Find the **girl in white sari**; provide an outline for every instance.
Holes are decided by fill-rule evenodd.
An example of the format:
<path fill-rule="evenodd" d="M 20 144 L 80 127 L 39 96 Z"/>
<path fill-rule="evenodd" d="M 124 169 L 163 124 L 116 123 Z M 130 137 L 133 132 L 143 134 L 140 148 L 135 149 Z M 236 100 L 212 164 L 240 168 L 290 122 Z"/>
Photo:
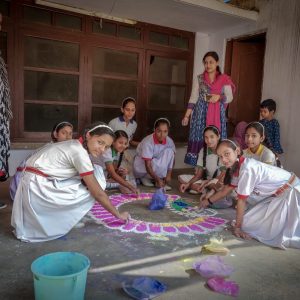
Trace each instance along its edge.
<path fill-rule="evenodd" d="M 88 155 L 98 156 L 111 146 L 114 136 L 112 129 L 105 124 L 99 122 L 85 129 L 82 139 L 77 140 L 73 140 L 47 145 L 34 154 L 26 161 L 26 165 L 16 193 L 14 202 L 11 222 L 16 236 L 19 240 L 30 242 L 38 242 L 56 239 L 68 233 L 82 218 L 92 207 L 95 201 L 99 203 L 111 213 L 120 219 L 127 220 L 129 213 L 119 213 L 117 209 L 111 204 L 108 197 L 104 191 L 105 187 L 105 179 L 102 181 L 95 177 L 93 165 Z"/>

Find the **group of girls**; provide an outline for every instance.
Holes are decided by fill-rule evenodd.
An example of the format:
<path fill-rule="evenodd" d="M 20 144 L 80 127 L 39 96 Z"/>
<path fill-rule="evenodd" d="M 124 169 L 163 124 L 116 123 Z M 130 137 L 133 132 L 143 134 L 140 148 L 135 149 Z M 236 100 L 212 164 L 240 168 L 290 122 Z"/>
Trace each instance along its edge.
<path fill-rule="evenodd" d="M 235 235 L 246 239 L 252 237 L 268 245 L 282 248 L 291 247 L 300 248 L 300 181 L 294 174 L 277 167 L 276 157 L 274 153 L 264 145 L 265 133 L 263 125 L 258 122 L 253 122 L 246 125 L 244 139 L 247 148 L 242 151 L 240 145 L 235 141 L 226 139 L 220 140 L 220 133 L 214 125 L 206 127 L 203 134 L 204 146 L 199 154 L 195 176 L 179 176 L 180 189 L 182 193 L 189 188 L 194 192 L 203 192 L 200 201 L 200 206 L 204 208 L 209 206 L 216 208 L 222 203 L 219 208 L 224 208 L 233 204 L 228 200 L 234 198 L 237 202 L 237 210 L 236 219 L 233 227 Z M 245 214 L 246 201 L 251 205 L 251 209 Z"/>
<path fill-rule="evenodd" d="M 91 208 L 95 200 L 112 214 L 125 221 L 129 217 L 127 212 L 121 213 L 111 204 L 104 189 L 118 186 L 122 192 L 138 193 L 134 178 L 139 178 L 144 185 L 169 188 L 176 149 L 173 141 L 169 136 L 170 122 L 165 118 L 158 118 L 154 124 L 154 132 L 138 142 L 133 139 L 137 125 L 133 118 L 135 114 L 136 104 L 134 98 L 125 98 L 122 104 L 122 115 L 112 120 L 109 125 L 99 122 L 87 127 L 79 139 L 72 140 L 72 125 L 67 122 L 57 123 L 52 132 L 52 142 L 39 149 L 20 165 L 13 181 L 14 186 L 12 224 L 16 236 L 21 240 L 35 242 L 55 239 L 65 234 L 80 221 Z M 257 121 L 246 125 L 244 140 L 246 147 L 243 152 L 237 142 L 226 139 L 221 139 L 222 135 L 216 125 L 206 126 L 203 130 L 204 145 L 198 155 L 195 175 L 180 175 L 179 179 L 181 192 L 202 193 L 200 206 L 205 207 L 209 206 L 224 208 L 232 205 L 232 193 L 236 190 L 237 214 L 233 233 L 239 237 L 246 238 L 253 237 L 266 244 L 277 247 L 300 247 L 300 202 L 300 181 L 295 175 L 276 167 L 276 158 L 273 152 L 263 145 L 265 134 L 263 125 Z M 129 143 L 136 147 L 136 154 L 132 162 L 132 177 L 121 162 Z M 247 200 L 252 204 L 253 208 L 244 215 Z"/>
<path fill-rule="evenodd" d="M 101 122 L 87 126 L 79 139 L 72 139 L 73 126 L 67 122 L 62 122 L 54 126 L 52 133 L 52 141 L 36 151 L 20 165 L 12 181 L 11 192 L 14 202 L 11 223 L 17 238 L 23 241 L 34 242 L 45 241 L 59 238 L 67 233 L 84 218 L 96 201 L 100 203 L 103 207 L 119 219 L 126 221 L 129 216 L 127 212 L 120 213 L 110 202 L 105 190 L 107 186 L 119 186 L 122 192 L 138 193 L 134 180 L 128 180 L 128 170 L 122 166 L 122 157 L 129 143 L 133 145 L 138 145 L 132 166 L 134 178 L 139 178 L 143 182 L 146 177 L 149 185 L 166 188 L 171 179 L 172 169 L 174 164 L 175 148 L 174 142 L 168 135 L 171 123 L 165 118 L 158 118 L 154 124 L 154 132 L 146 137 L 139 143 L 133 140 L 133 136 L 136 129 L 136 123 L 133 119 L 135 111 L 135 100 L 127 97 L 122 104 L 122 116 L 115 119 L 110 122 L 111 127 Z"/>

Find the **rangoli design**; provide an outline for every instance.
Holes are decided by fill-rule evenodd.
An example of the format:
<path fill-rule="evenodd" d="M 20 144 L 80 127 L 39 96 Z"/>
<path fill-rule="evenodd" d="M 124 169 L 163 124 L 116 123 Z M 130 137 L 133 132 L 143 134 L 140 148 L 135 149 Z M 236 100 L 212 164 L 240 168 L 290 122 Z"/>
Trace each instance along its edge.
<path fill-rule="evenodd" d="M 177 195 L 167 195 L 168 199 L 166 207 L 175 213 L 176 213 L 192 218 L 185 221 L 164 223 L 157 223 L 144 221 L 131 218 L 126 224 L 115 217 L 103 208 L 100 204 L 96 203 L 93 207 L 91 211 L 96 218 L 101 220 L 106 227 L 124 232 L 147 233 L 153 235 L 161 235 L 176 236 L 180 234 L 189 235 L 202 234 L 217 230 L 223 227 L 227 221 L 227 220 L 217 217 L 213 217 L 218 213 L 211 209 L 203 209 L 195 208 L 191 205 L 187 203 Z M 138 198 L 136 194 L 125 194 L 111 195 L 110 198 L 111 203 L 117 208 L 125 203 L 142 200 L 151 200 L 153 193 L 141 193 Z"/>

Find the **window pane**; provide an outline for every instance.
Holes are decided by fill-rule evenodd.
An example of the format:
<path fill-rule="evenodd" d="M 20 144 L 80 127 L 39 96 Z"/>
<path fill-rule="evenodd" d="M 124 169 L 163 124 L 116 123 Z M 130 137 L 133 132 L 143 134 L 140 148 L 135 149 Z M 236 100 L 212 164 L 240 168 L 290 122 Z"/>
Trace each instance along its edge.
<path fill-rule="evenodd" d="M 187 65 L 186 61 L 182 60 L 173 59 L 160 57 L 156 56 L 152 56 L 150 62 L 150 80 L 153 81 L 173 83 L 178 83 L 185 84 L 186 80 L 186 65 Z"/>
<path fill-rule="evenodd" d="M 184 127 L 181 124 L 183 112 L 182 114 L 177 112 L 163 111 L 148 111 L 147 114 L 147 134 L 151 133 L 153 129 L 153 125 L 156 119 L 161 118 L 159 117 L 164 117 L 168 118 L 171 124 L 170 132 L 169 134 L 171 138 L 176 140 L 179 141 L 185 141 L 187 140 L 188 132 L 188 126 Z"/>
<path fill-rule="evenodd" d="M 5 1 L 1 0 L 0 3 L 0 11 L 2 14 L 3 15 L 8 16 L 10 15 L 9 6 L 9 1 L 3 0 Z"/>
<path fill-rule="evenodd" d="M 25 104 L 24 111 L 25 109 L 24 122 L 24 127 L 25 131 L 30 132 L 46 132 L 51 131 L 55 123 L 60 122 L 63 120 L 66 120 L 72 123 L 74 127 L 74 131 L 78 130 L 77 129 L 77 120 L 78 110 L 77 106 L 52 105 L 36 104 Z"/>
<path fill-rule="evenodd" d="M 69 29 L 81 30 L 81 18 L 79 17 L 62 14 L 56 14 L 56 25 L 62 27 L 71 28 Z"/>
<path fill-rule="evenodd" d="M 119 26 L 119 36 L 125 38 L 137 40 L 140 40 L 141 38 L 141 30 L 138 28 L 126 26 Z"/>
<path fill-rule="evenodd" d="M 65 69 L 77 71 L 79 70 L 79 45 L 71 43 L 51 40 L 39 38 L 29 37 L 25 37 L 25 45 L 24 64 L 25 66 L 36 67 L 50 68 L 59 69 Z"/>
<path fill-rule="evenodd" d="M 155 32 L 150 32 L 150 37 L 149 35 L 150 42 L 159 44 L 168 46 L 169 42 L 168 37 L 168 35 L 166 34 Z"/>
<path fill-rule="evenodd" d="M 107 123 L 114 118 L 115 118 L 120 115 L 120 109 L 112 108 L 101 108 L 96 107 L 92 108 L 92 123 L 94 122 L 101 121 Z"/>
<path fill-rule="evenodd" d="M 43 9 L 40 9 L 32 7 L 24 6 L 24 18 L 27 22 L 28 21 L 47 24 L 50 25 L 51 25 L 51 12 Z"/>
<path fill-rule="evenodd" d="M 5 62 L 7 63 L 7 33 L 5 32 L 0 32 L 0 47 L 1 55 Z"/>
<path fill-rule="evenodd" d="M 116 24 L 99 20 L 94 20 L 93 23 L 93 31 L 94 33 L 98 33 L 115 36 L 116 34 L 116 30 L 117 26 Z"/>
<path fill-rule="evenodd" d="M 133 81 L 116 80 L 112 79 L 106 79 L 95 77 L 93 79 L 92 101 L 96 104 L 105 104 L 116 105 L 121 106 L 121 101 L 126 97 L 130 96 L 136 98 L 137 92 L 137 82 Z"/>
<path fill-rule="evenodd" d="M 137 77 L 138 67 L 138 56 L 136 53 L 132 53 L 123 51 L 118 51 L 109 49 L 99 48 L 94 48 L 93 59 L 93 73 L 96 74 L 115 75 L 124 76 L 124 75 Z"/>
<path fill-rule="evenodd" d="M 78 76 L 74 75 L 59 74 L 42 72 L 28 71 L 24 71 L 24 99 L 29 100 L 48 100 L 61 101 L 78 102 L 78 86 L 79 80 Z"/>
<path fill-rule="evenodd" d="M 184 108 L 185 91 L 185 87 L 174 86 L 166 85 L 158 85 L 150 84 L 149 87 L 148 107 L 151 109 L 174 110 L 183 110 Z"/>
<path fill-rule="evenodd" d="M 183 49 L 188 49 L 188 39 L 183 37 L 177 36 L 171 36 L 170 45 L 170 46 Z"/>

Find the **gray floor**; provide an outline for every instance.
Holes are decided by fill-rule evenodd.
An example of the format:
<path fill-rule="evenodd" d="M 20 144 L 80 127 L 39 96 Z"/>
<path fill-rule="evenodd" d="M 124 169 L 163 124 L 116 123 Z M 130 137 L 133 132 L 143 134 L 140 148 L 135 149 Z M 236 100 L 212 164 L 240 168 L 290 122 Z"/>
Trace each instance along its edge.
<path fill-rule="evenodd" d="M 156 299 L 225 299 L 230 297 L 211 292 L 205 285 L 205 280 L 191 269 L 193 262 L 201 260 L 209 254 L 201 254 L 201 246 L 207 242 L 212 234 L 191 237 L 185 236 L 171 237 L 167 240 L 152 240 L 146 235 L 131 233 L 122 233 L 116 230 L 111 230 L 97 224 L 87 224 L 84 228 L 74 229 L 66 236 L 57 240 L 49 242 L 32 244 L 20 242 L 11 234 L 10 219 L 12 206 L 8 193 L 8 182 L 0 184 L 0 199 L 8 204 L 8 208 L 0 210 L 0 245 L 1 249 L 0 262 L 0 299 L 34 299 L 33 282 L 30 266 L 33 260 L 46 253 L 60 251 L 75 251 L 83 253 L 90 258 L 93 272 L 88 274 L 86 290 L 86 299 L 131 299 L 120 289 L 122 281 L 135 278 L 142 275 L 153 276 L 167 285 L 168 291 Z M 232 236 L 229 227 L 215 234 L 224 238 L 226 246 L 230 249 L 230 253 L 223 257 L 225 261 L 234 267 L 235 271 L 230 279 L 236 281 L 240 287 L 240 294 L 238 299 L 299 299 L 300 289 L 300 251 L 295 249 L 289 249 L 285 251 L 271 248 L 252 240 L 248 241 L 239 240 Z M 152 221 L 179 220 L 182 218 L 167 210 L 157 213 L 151 213 L 143 206 L 132 203 L 123 206 L 135 217 Z M 234 217 L 235 209 L 218 210 L 219 216 L 230 220 Z M 179 195 L 175 179 L 171 193 Z M 186 195 L 186 200 L 197 201 L 197 196 Z"/>

